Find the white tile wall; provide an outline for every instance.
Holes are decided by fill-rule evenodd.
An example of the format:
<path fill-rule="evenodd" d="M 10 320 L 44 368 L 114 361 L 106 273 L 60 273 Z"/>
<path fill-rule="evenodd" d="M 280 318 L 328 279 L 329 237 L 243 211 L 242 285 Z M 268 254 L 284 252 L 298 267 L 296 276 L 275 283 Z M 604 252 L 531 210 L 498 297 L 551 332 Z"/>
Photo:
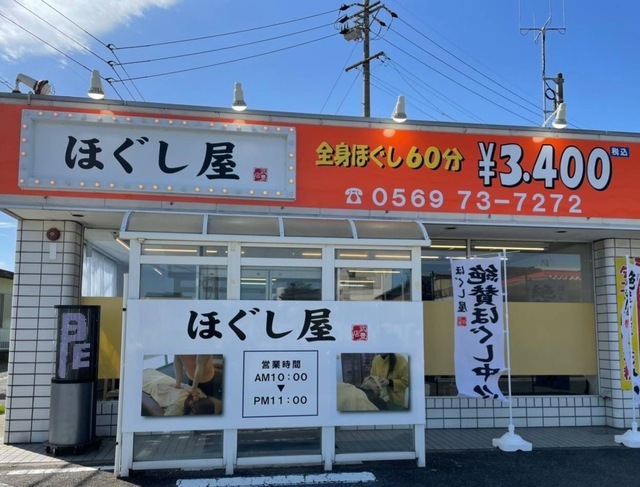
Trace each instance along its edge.
<path fill-rule="evenodd" d="M 584 425 L 585 418 L 590 417 L 597 422 L 603 417 L 607 425 L 618 427 L 631 427 L 632 413 L 630 401 L 631 392 L 621 390 L 618 331 L 617 303 L 615 280 L 615 257 L 639 257 L 640 253 L 637 249 L 640 244 L 640 240 L 618 239 L 606 239 L 594 243 L 594 264 L 598 278 L 596 282 L 597 325 L 598 335 L 598 364 L 600 379 L 600 394 L 603 399 L 603 404 L 597 404 L 589 403 L 589 407 L 581 408 L 577 417 L 577 425 Z M 622 397 L 628 400 L 623 402 Z"/>
<path fill-rule="evenodd" d="M 10 343 L 4 442 L 8 443 L 25 442 L 39 442 L 48 440 L 50 391 L 54 357 L 53 350 L 56 326 L 57 325 L 55 305 L 76 304 L 80 295 L 79 282 L 82 258 L 82 227 L 77 222 L 25 220 L 18 222 L 12 311 L 14 319 Z M 61 230 L 61 238 L 55 244 L 46 239 L 46 231 L 53 226 Z M 49 251 L 54 244 L 56 249 L 55 256 Z M 71 275 L 71 280 L 65 280 L 66 275 Z"/>
<path fill-rule="evenodd" d="M 555 426 L 578 426 L 578 417 L 583 416 L 584 420 L 580 425 L 598 426 L 606 424 L 604 399 L 599 396 L 585 396 L 581 397 L 569 396 L 554 396 L 550 397 L 523 397 L 515 398 L 511 412 L 511 418 L 515 426 L 528 427 Z M 497 401 L 480 401 L 476 403 L 465 398 L 437 398 L 429 398 L 426 410 L 427 428 L 435 428 L 450 427 L 454 428 L 477 427 L 506 427 L 509 423 L 509 409 L 508 404 Z M 461 420 L 447 419 L 460 417 Z"/>

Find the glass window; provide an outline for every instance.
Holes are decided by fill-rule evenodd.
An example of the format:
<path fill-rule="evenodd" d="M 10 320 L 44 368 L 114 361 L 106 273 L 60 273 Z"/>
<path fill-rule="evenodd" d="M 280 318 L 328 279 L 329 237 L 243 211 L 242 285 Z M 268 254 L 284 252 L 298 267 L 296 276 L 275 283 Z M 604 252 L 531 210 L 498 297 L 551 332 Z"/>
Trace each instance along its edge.
<path fill-rule="evenodd" d="M 534 395 L 538 396 L 559 395 L 579 395 L 592 394 L 591 386 L 585 376 L 565 375 L 518 375 L 511 377 L 511 392 L 513 396 L 523 395 L 527 396 Z M 426 396 L 457 396 L 458 392 L 455 382 L 455 376 L 435 375 L 427 375 L 425 378 Z M 509 388 L 508 377 L 502 376 L 499 380 L 499 386 L 505 397 Z"/>
<path fill-rule="evenodd" d="M 322 259 L 322 250 L 319 248 L 306 248 L 284 247 L 262 247 L 242 246 L 242 258 L 284 258 L 307 259 Z"/>
<path fill-rule="evenodd" d="M 115 297 L 122 294 L 118 291 L 119 279 L 122 279 L 122 271 L 119 267 L 118 262 L 112 258 L 94 249 L 89 253 L 85 250 L 83 264 L 82 291 L 82 296 L 91 297 Z"/>
<path fill-rule="evenodd" d="M 507 295 L 509 302 L 593 302 L 593 268 L 591 244 L 585 243 L 559 242 L 471 241 L 469 252 L 465 240 L 438 240 L 434 239 L 430 247 L 422 249 L 422 292 L 423 300 L 428 301 L 452 298 L 450 259 L 469 255 L 482 257 L 506 252 Z"/>
<path fill-rule="evenodd" d="M 500 252 L 505 248 L 507 260 L 506 267 L 508 300 L 514 302 L 593 302 L 593 269 L 591 244 L 562 242 L 515 242 L 471 241 L 471 252 Z"/>
<path fill-rule="evenodd" d="M 272 236 L 280 236 L 280 231 L 278 217 L 258 217 L 238 215 L 208 215 L 207 235 L 249 235 Z"/>
<path fill-rule="evenodd" d="M 328 219 L 327 220 L 315 218 L 305 219 L 307 218 L 283 218 L 284 235 L 288 237 L 315 237 L 338 238 L 353 238 L 352 230 L 348 220 Z"/>
<path fill-rule="evenodd" d="M 375 300 L 392 301 L 411 301 L 411 269 L 398 269 L 350 268 L 337 268 L 336 273 L 336 281 L 337 285 L 336 300 L 341 301 L 371 301 Z"/>
<path fill-rule="evenodd" d="M 203 228 L 203 215 L 158 213 L 133 212 L 127 222 L 127 231 L 134 232 L 151 232 L 164 234 L 171 233 L 181 233 L 202 234 Z"/>
<path fill-rule="evenodd" d="M 126 242 L 118 238 L 116 230 L 100 229 L 91 229 L 87 228 L 84 232 L 83 261 L 81 291 L 83 297 L 122 297 L 124 292 L 124 278 L 129 266 L 129 247 Z"/>
<path fill-rule="evenodd" d="M 281 267 L 243 266 L 241 270 L 241 300 L 321 300 L 321 283 L 322 272 L 320 268 L 295 268 Z"/>
<path fill-rule="evenodd" d="M 168 256 L 185 257 L 193 256 L 222 257 L 227 256 L 227 246 L 208 246 L 167 244 L 143 244 L 141 251 L 142 255 Z"/>
<path fill-rule="evenodd" d="M 222 266 L 163 264 L 142 264 L 140 279 L 140 298 L 168 298 L 191 299 L 227 299 L 227 274 L 226 267 Z"/>
<path fill-rule="evenodd" d="M 335 254 L 335 259 L 352 260 L 384 260 L 405 261 L 409 262 L 411 259 L 411 251 L 409 250 L 360 249 L 336 249 Z"/>
<path fill-rule="evenodd" d="M 422 280 L 422 301 L 430 301 L 446 299 L 451 299 L 452 295 L 451 268 L 450 262 L 452 258 L 465 257 L 467 253 L 466 249 L 467 245 L 465 240 L 433 240 L 430 247 L 422 249 L 421 256 Z"/>

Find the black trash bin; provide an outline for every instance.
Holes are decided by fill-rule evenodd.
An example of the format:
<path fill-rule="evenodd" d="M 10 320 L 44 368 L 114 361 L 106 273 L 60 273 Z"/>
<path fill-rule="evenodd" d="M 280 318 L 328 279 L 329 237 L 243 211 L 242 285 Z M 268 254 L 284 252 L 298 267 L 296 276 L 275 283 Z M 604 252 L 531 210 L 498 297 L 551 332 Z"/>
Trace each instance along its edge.
<path fill-rule="evenodd" d="M 95 435 L 95 427 L 97 396 L 99 329 L 100 306 L 75 306 L 61 305 L 56 307 L 57 313 L 57 340 L 55 369 L 51 382 L 51 392 L 49 438 L 45 445 L 46 451 L 55 455 L 66 453 L 78 453 L 84 450 L 97 447 L 99 442 Z"/>

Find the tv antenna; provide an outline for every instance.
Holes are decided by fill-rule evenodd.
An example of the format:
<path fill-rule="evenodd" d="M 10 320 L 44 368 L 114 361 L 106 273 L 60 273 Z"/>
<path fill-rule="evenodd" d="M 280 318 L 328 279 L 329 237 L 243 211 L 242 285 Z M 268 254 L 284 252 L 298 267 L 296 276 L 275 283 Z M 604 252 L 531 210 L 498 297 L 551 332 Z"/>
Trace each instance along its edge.
<path fill-rule="evenodd" d="M 540 27 L 522 27 L 522 1 L 519 2 L 520 30 L 521 35 L 526 35 L 531 32 L 535 33 L 534 39 L 537 44 L 538 40 L 541 44 L 542 58 L 543 118 L 543 127 L 547 123 L 550 117 L 558 108 L 561 103 L 564 103 L 563 94 L 563 87 L 564 79 L 561 72 L 555 77 L 547 77 L 546 72 L 546 36 L 547 32 L 555 31 L 562 35 L 566 34 L 564 0 L 562 3 L 562 27 L 551 27 L 553 19 L 552 10 L 552 2 L 549 0 L 549 15 L 544 24 Z M 556 83 L 555 89 L 548 83 L 552 81 Z M 553 109 L 548 108 L 549 101 L 553 102 Z M 536 24 L 534 11 L 534 25 Z"/>

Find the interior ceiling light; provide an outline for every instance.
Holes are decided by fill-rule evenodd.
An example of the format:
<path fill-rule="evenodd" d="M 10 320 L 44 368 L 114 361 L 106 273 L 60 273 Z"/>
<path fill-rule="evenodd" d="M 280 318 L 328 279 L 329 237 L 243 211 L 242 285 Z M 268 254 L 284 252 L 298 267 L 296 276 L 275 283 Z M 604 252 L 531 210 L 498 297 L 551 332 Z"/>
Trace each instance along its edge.
<path fill-rule="evenodd" d="M 509 246 L 474 246 L 473 248 L 476 250 L 492 250 L 497 251 L 501 250 L 510 251 L 534 251 L 541 252 L 546 249 L 543 247 L 531 247 Z"/>

